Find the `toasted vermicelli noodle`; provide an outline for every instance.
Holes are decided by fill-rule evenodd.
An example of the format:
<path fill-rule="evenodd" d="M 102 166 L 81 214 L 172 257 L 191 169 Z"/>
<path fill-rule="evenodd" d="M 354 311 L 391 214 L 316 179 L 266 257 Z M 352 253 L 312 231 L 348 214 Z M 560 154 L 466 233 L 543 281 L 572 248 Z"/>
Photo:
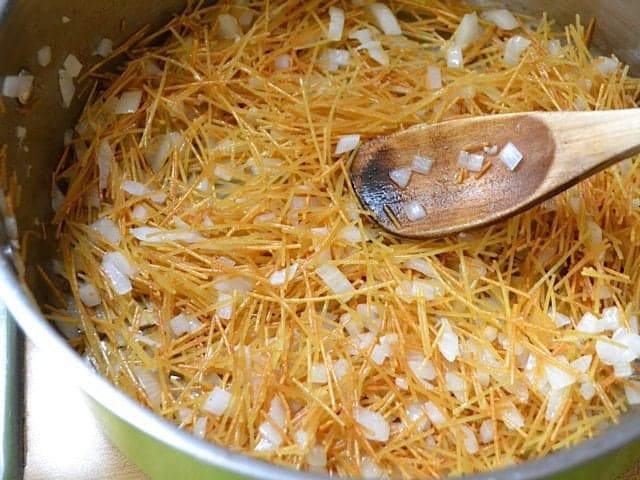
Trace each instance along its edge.
<path fill-rule="evenodd" d="M 549 202 L 499 225 L 459 236 L 428 241 L 402 240 L 379 229 L 356 202 L 347 174 L 356 143 L 422 122 L 433 123 L 463 116 L 538 110 L 601 110 L 636 106 L 640 85 L 614 57 L 591 57 L 588 32 L 579 22 L 560 30 L 549 20 L 499 13 L 471 15 L 472 9 L 453 2 L 405 0 L 370 6 L 346 2 L 223 2 L 178 16 L 156 35 L 141 35 L 113 53 L 129 56 L 118 73 L 87 72 L 96 85 L 53 179 L 59 244 L 73 303 L 49 314 L 60 325 L 78 325 L 80 334 L 69 341 L 115 385 L 182 428 L 233 450 L 289 466 L 350 476 L 428 477 L 484 471 L 542 456 L 596 435 L 640 397 L 632 363 L 640 354 L 636 317 L 640 287 L 640 176 L 635 159 L 612 168 Z M 475 173 L 460 171 L 459 181 L 473 182 Z"/>

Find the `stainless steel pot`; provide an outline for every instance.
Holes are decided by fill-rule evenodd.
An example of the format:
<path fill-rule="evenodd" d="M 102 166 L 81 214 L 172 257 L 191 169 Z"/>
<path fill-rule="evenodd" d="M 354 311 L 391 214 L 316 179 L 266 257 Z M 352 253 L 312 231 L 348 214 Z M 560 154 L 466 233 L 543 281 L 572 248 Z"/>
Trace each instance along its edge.
<path fill-rule="evenodd" d="M 186 5 L 181 0 L 158 0 L 151 2 L 116 0 L 93 1 L 71 0 L 0 0 L 0 75 L 14 74 L 25 68 L 36 75 L 34 96 L 25 109 L 13 101 L 5 101 L 6 112 L 0 115 L 0 144 L 9 144 L 9 171 L 15 173 L 21 187 L 21 202 L 15 216 L 22 231 L 33 228 L 36 219 L 46 224 L 51 215 L 49 194 L 51 173 L 61 149 L 63 132 L 74 124 L 83 103 L 77 99 L 69 110 L 61 109 L 56 72 L 67 53 L 73 53 L 86 62 L 91 59 L 91 52 L 101 37 L 122 41 L 143 25 L 158 26 Z M 28 289 L 18 282 L 12 262 L 12 252 L 5 234 L 0 230 L 0 297 L 31 340 L 60 366 L 60 375 L 73 377 L 86 394 L 90 405 L 109 436 L 129 457 L 154 478 L 268 478 L 315 478 L 311 475 L 291 471 L 233 453 L 193 437 L 146 410 L 89 369 L 44 318 L 38 306 L 46 298 L 35 268 L 52 257 L 55 248 L 50 239 L 32 241 L 26 272 Z M 574 479 L 611 479 L 640 457 L 640 412 L 630 412 L 622 418 L 620 423 L 596 438 L 571 449 L 550 455 L 543 459 L 493 473 L 469 477 L 477 480 Z M 553 0 L 511 0 L 497 3 L 516 9 L 540 13 L 545 10 L 562 22 L 571 22 L 579 12 L 586 21 L 593 16 L 599 20 L 593 48 L 606 52 L 615 52 L 632 67 L 632 72 L 640 75 L 640 2 L 636 0 L 575 0 L 560 2 Z M 44 45 L 50 45 L 55 55 L 47 68 L 38 67 L 35 52 Z M 28 153 L 18 147 L 15 132 L 18 125 L 26 126 Z"/>

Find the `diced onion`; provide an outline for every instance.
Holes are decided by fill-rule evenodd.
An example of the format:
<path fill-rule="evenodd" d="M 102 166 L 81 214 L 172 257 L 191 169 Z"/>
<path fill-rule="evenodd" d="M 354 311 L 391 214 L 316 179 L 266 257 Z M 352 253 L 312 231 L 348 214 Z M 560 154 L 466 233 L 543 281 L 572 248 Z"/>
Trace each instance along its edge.
<path fill-rule="evenodd" d="M 640 382 L 636 381 L 627 381 L 624 386 L 625 394 L 629 405 L 636 405 L 640 404 Z"/>
<path fill-rule="evenodd" d="M 447 50 L 446 57 L 448 67 L 454 69 L 462 68 L 464 64 L 464 60 L 462 50 L 460 47 L 452 47 Z"/>
<path fill-rule="evenodd" d="M 146 194 L 148 190 L 146 186 L 138 182 L 130 180 L 125 180 L 120 184 L 121 189 L 131 195 L 136 196 L 142 196 Z"/>
<path fill-rule="evenodd" d="M 204 403 L 202 409 L 214 415 L 219 416 L 223 415 L 227 409 L 230 403 L 232 396 L 229 392 L 219 387 L 215 387 L 213 391 L 209 395 Z"/>
<path fill-rule="evenodd" d="M 169 321 L 171 329 L 175 336 L 178 337 L 184 334 L 193 332 L 199 329 L 203 324 L 194 316 L 182 313 L 174 317 Z"/>
<path fill-rule="evenodd" d="M 356 290 L 348 279 L 335 265 L 329 263 L 325 263 L 320 265 L 315 269 L 315 273 L 320 277 L 328 289 L 335 294 L 341 295 L 345 302 L 351 299 Z"/>
<path fill-rule="evenodd" d="M 99 42 L 94 51 L 93 55 L 99 56 L 105 58 L 111 54 L 113 50 L 113 41 L 107 38 L 102 38 Z"/>
<path fill-rule="evenodd" d="M 572 368 L 579 372 L 583 374 L 587 372 L 591 364 L 592 360 L 592 355 L 584 355 L 570 363 Z"/>
<path fill-rule="evenodd" d="M 571 385 L 575 383 L 578 379 L 575 376 L 568 373 L 564 370 L 557 367 L 551 364 L 545 364 L 545 370 L 548 382 L 553 390 L 559 390 Z M 561 363 L 566 364 L 566 368 L 570 368 L 566 361 L 559 360 Z"/>
<path fill-rule="evenodd" d="M 433 159 L 419 155 L 416 155 L 412 161 L 411 169 L 414 173 L 425 174 L 425 175 L 430 173 L 433 166 Z"/>
<path fill-rule="evenodd" d="M 34 78 L 32 75 L 10 75 L 4 77 L 2 91 L 2 95 L 6 97 L 24 99 L 28 98 L 31 94 L 33 86 Z"/>
<path fill-rule="evenodd" d="M 421 273 L 426 276 L 432 278 L 436 278 L 435 271 L 429 261 L 423 258 L 412 258 L 402 263 L 405 267 L 416 271 Z"/>
<path fill-rule="evenodd" d="M 366 28 L 352 32 L 349 36 L 349 39 L 359 40 L 357 41 L 362 45 L 371 42 L 373 39 L 372 34 L 370 29 Z"/>
<path fill-rule="evenodd" d="M 242 35 L 242 31 L 238 23 L 238 20 L 232 15 L 226 13 L 218 15 L 218 37 L 225 40 L 238 40 Z"/>
<path fill-rule="evenodd" d="M 108 252 L 104 254 L 101 265 L 106 275 L 109 279 L 113 287 L 115 292 L 121 295 L 128 293 L 132 288 L 129 278 L 134 276 L 137 271 L 121 252 Z"/>
<path fill-rule="evenodd" d="M 547 47 L 550 54 L 554 56 L 559 56 L 561 53 L 562 49 L 562 45 L 560 41 L 560 40 L 555 39 L 557 40 L 553 40 L 549 41 Z"/>
<path fill-rule="evenodd" d="M 277 70 L 286 70 L 291 68 L 292 64 L 292 59 L 290 55 L 286 54 L 280 56 L 275 59 L 275 66 Z"/>
<path fill-rule="evenodd" d="M 466 401 L 465 394 L 466 387 L 464 379 L 456 373 L 452 372 L 445 372 L 445 384 L 448 390 L 453 393 L 460 402 Z"/>
<path fill-rule="evenodd" d="M 483 421 L 480 427 L 480 439 L 483 444 L 487 444 L 492 442 L 494 440 L 495 436 L 494 424 L 491 418 Z"/>
<path fill-rule="evenodd" d="M 228 320 L 231 319 L 233 314 L 233 295 L 223 292 L 218 294 L 216 313 L 220 319 Z"/>
<path fill-rule="evenodd" d="M 442 79 L 442 74 L 441 70 L 438 66 L 434 65 L 429 65 L 427 68 L 427 82 L 430 89 L 434 90 L 442 88 L 443 84 Z"/>
<path fill-rule="evenodd" d="M 58 187 L 57 185 L 53 185 L 52 190 L 52 195 L 51 204 L 53 212 L 57 212 L 64 203 L 66 197 Z"/>
<path fill-rule="evenodd" d="M 395 380 L 395 385 L 402 390 L 408 391 L 409 387 L 408 383 L 405 377 L 396 377 Z"/>
<path fill-rule="evenodd" d="M 78 59 L 74 54 L 68 54 L 63 63 L 63 67 L 69 74 L 72 78 L 76 78 L 80 73 L 83 67 L 82 63 Z"/>
<path fill-rule="evenodd" d="M 73 100 L 75 93 L 75 86 L 73 82 L 73 78 L 65 69 L 61 69 L 58 71 L 59 83 L 59 87 L 61 95 L 64 108 L 68 108 Z"/>
<path fill-rule="evenodd" d="M 545 412 L 545 419 L 550 422 L 556 420 L 561 411 L 566 398 L 567 391 L 566 387 L 561 389 L 552 389 L 549 393 L 547 399 L 547 406 Z"/>
<path fill-rule="evenodd" d="M 615 307 L 609 307 L 604 309 L 602 313 L 602 325 L 604 330 L 608 330 L 615 331 L 622 327 L 622 317 L 619 308 L 614 306 Z M 601 240 L 598 242 L 593 243 L 599 244 Z M 601 229 L 600 231 L 600 239 L 601 237 Z"/>
<path fill-rule="evenodd" d="M 408 419 L 414 424 L 416 424 L 416 429 L 419 431 L 423 431 L 429 428 L 430 424 L 425 411 L 422 404 L 418 402 L 413 402 L 407 407 L 406 412 Z"/>
<path fill-rule="evenodd" d="M 136 220 L 142 220 L 146 218 L 147 218 L 148 214 L 147 208 L 143 205 L 141 204 L 137 204 L 133 209 L 132 213 L 132 217 Z"/>
<path fill-rule="evenodd" d="M 337 381 L 343 378 L 347 373 L 348 369 L 348 362 L 344 359 L 340 359 L 335 362 L 334 363 L 333 367 Z"/>
<path fill-rule="evenodd" d="M 93 284 L 89 283 L 82 283 L 79 287 L 79 295 L 81 300 L 85 306 L 90 307 L 95 307 L 101 303 L 101 298 L 100 294 L 98 290 Z"/>
<path fill-rule="evenodd" d="M 416 201 L 408 202 L 404 207 L 404 212 L 407 217 L 409 221 L 413 222 L 421 220 L 426 218 L 427 214 L 423 207 L 420 203 Z"/>
<path fill-rule="evenodd" d="M 367 9 L 374 19 L 378 27 L 387 35 L 397 36 L 398 35 L 402 35 L 402 30 L 394 14 L 387 5 L 377 2 L 368 6 Z"/>
<path fill-rule="evenodd" d="M 97 159 L 99 174 L 99 182 L 98 186 L 100 190 L 105 190 L 107 187 L 109 177 L 111 173 L 111 168 L 114 157 L 113 152 L 109 143 L 106 139 L 103 139 L 98 146 Z"/>
<path fill-rule="evenodd" d="M 350 65 L 350 52 L 346 50 L 340 49 L 333 49 L 331 48 L 327 50 L 327 56 L 328 70 L 331 72 L 338 70 L 341 67 Z"/>
<path fill-rule="evenodd" d="M 286 423 L 286 416 L 282 400 L 277 396 L 272 399 L 270 404 L 269 415 L 270 421 L 266 421 L 260 424 L 259 429 L 262 438 L 256 447 L 256 451 L 270 451 L 274 450 L 280 446 L 283 440 L 280 430 L 284 430 Z"/>
<path fill-rule="evenodd" d="M 194 421 L 193 430 L 193 435 L 198 438 L 204 438 L 206 434 L 207 421 L 207 417 L 200 417 Z"/>
<path fill-rule="evenodd" d="M 500 417 L 505 424 L 509 429 L 520 429 L 524 426 L 525 422 L 523 417 L 521 413 L 517 408 L 511 401 L 506 401 L 503 406 L 500 413 Z"/>
<path fill-rule="evenodd" d="M 370 236 L 369 236 L 367 231 L 364 231 L 359 227 L 355 225 L 345 226 L 338 234 L 338 237 L 344 240 L 349 243 L 353 244 L 361 242 L 370 240 Z"/>
<path fill-rule="evenodd" d="M 495 24 L 499 28 L 503 30 L 513 30 L 519 27 L 519 23 L 513 14 L 509 10 L 505 9 L 491 9 L 480 14 L 483 19 Z"/>
<path fill-rule="evenodd" d="M 420 280 L 415 280 L 411 281 L 405 280 L 399 284 L 395 291 L 400 298 L 407 303 L 411 303 L 417 300 L 422 299 L 429 301 L 433 301 L 440 292 L 440 289 L 428 281 Z"/>
<path fill-rule="evenodd" d="M 473 154 L 466 151 L 462 150 L 459 154 L 457 161 L 457 165 L 461 168 L 465 169 L 472 172 L 477 172 L 481 171 L 485 160 L 483 154 Z"/>
<path fill-rule="evenodd" d="M 392 353 L 390 344 L 385 342 L 381 342 L 373 347 L 371 354 L 371 359 L 374 363 L 378 365 L 382 365 L 386 358 L 390 357 Z"/>
<path fill-rule="evenodd" d="M 595 346 L 598 356 L 603 363 L 607 365 L 614 365 L 625 364 L 631 362 L 640 356 L 640 336 L 630 332 L 624 328 L 620 328 L 612 336 L 611 341 L 601 340 L 597 341 Z"/>
<path fill-rule="evenodd" d="M 294 438 L 297 444 L 300 448 L 304 448 L 306 445 L 309 439 L 309 433 L 303 430 L 299 430 L 294 433 Z"/>
<path fill-rule="evenodd" d="M 410 369 L 418 379 L 430 381 L 434 380 L 437 376 L 434 364 L 431 360 L 425 358 L 424 355 L 418 352 L 410 352 L 407 356 L 407 362 Z"/>
<path fill-rule="evenodd" d="M 608 75 L 617 70 L 620 63 L 618 59 L 614 57 L 604 57 L 602 56 L 595 59 L 593 63 L 599 72 L 603 75 Z"/>
<path fill-rule="evenodd" d="M 446 417 L 438 407 L 433 403 L 433 402 L 429 401 L 424 404 L 424 408 L 426 412 L 429 419 L 434 426 L 438 427 L 446 423 Z"/>
<path fill-rule="evenodd" d="M 322 384 L 326 384 L 328 381 L 328 376 L 326 366 L 323 364 L 313 364 L 310 368 L 310 375 L 309 379 L 311 383 Z"/>
<path fill-rule="evenodd" d="M 151 405 L 156 408 L 160 407 L 161 401 L 161 388 L 157 372 L 153 371 L 144 370 L 140 368 L 135 368 L 135 374 L 140 385 L 144 391 Z"/>
<path fill-rule="evenodd" d="M 523 155 L 519 149 L 511 142 L 508 142 L 503 148 L 499 154 L 500 160 L 512 171 L 514 171 L 522 160 L 523 159 Z"/>
<path fill-rule="evenodd" d="M 358 407 L 355 412 L 355 421 L 364 428 L 363 434 L 367 439 L 380 442 L 385 442 L 389 439 L 390 433 L 390 426 L 383 416 L 378 413 L 366 408 Z"/>
<path fill-rule="evenodd" d="M 172 241 L 190 243 L 196 243 L 200 241 L 204 238 L 199 232 L 186 230 L 167 230 L 154 227 L 143 226 L 141 227 L 131 228 L 130 233 L 137 239 L 143 242 L 150 243 L 159 243 Z"/>
<path fill-rule="evenodd" d="M 581 319 L 576 327 L 577 331 L 590 334 L 600 333 L 604 331 L 604 326 L 596 316 L 589 312 L 586 312 L 581 318 Z"/>
<path fill-rule="evenodd" d="M 37 55 L 37 60 L 39 65 L 43 67 L 47 66 L 51 61 L 52 55 L 52 51 L 50 45 L 46 45 L 38 50 Z"/>
<path fill-rule="evenodd" d="M 113 244 L 116 245 L 120 243 L 121 237 L 119 228 L 110 218 L 104 217 L 99 219 L 90 225 L 91 230 L 98 233 L 107 240 Z"/>
<path fill-rule="evenodd" d="M 590 382 L 588 381 L 586 382 L 585 382 L 581 385 L 579 390 L 581 395 L 585 400 L 589 401 L 595 396 L 596 392 L 594 385 Z"/>
<path fill-rule="evenodd" d="M 283 285 L 287 282 L 294 278 L 298 268 L 298 263 L 295 262 L 286 268 L 275 272 L 270 276 L 270 284 L 274 286 L 279 286 Z"/>
<path fill-rule="evenodd" d="M 327 460 L 327 456 L 324 446 L 317 444 L 312 446 L 309 452 L 306 456 L 305 459 L 311 470 L 312 471 L 322 472 L 322 468 L 326 466 Z"/>
<path fill-rule="evenodd" d="M 334 154 L 339 155 L 344 153 L 349 152 L 357 148 L 360 142 L 360 135 L 354 134 L 352 135 L 348 135 L 340 137 L 336 146 Z"/>
<path fill-rule="evenodd" d="M 378 41 L 373 41 L 363 45 L 370 57 L 378 63 L 382 65 L 389 65 L 389 57 L 386 51 L 382 47 L 381 43 Z"/>
<path fill-rule="evenodd" d="M 133 90 L 131 91 L 127 91 L 122 93 L 113 108 L 113 113 L 117 115 L 135 113 L 139 109 L 142 98 L 142 90 Z"/>
<path fill-rule="evenodd" d="M 363 479 L 368 480 L 385 480 L 388 478 L 385 474 L 383 470 L 375 463 L 373 459 L 365 456 L 361 459 L 360 466 L 360 474 Z"/>
<path fill-rule="evenodd" d="M 328 31 L 328 39 L 331 41 L 340 41 L 342 38 L 345 20 L 344 11 L 338 7 L 333 6 L 329 8 L 330 21 Z"/>
<path fill-rule="evenodd" d="M 509 66 L 514 66 L 518 64 L 520 60 L 521 56 L 525 51 L 531 45 L 531 41 L 519 35 L 515 35 L 508 40 L 505 46 L 504 57 L 505 63 Z"/>
<path fill-rule="evenodd" d="M 558 312 L 554 312 L 550 311 L 549 313 L 549 317 L 553 319 L 557 327 L 560 328 L 572 324 L 571 319 L 567 316 Z"/>
<path fill-rule="evenodd" d="M 442 324 L 441 329 L 442 333 L 438 342 L 438 348 L 442 354 L 448 361 L 453 362 L 458 356 L 460 352 L 459 349 L 459 343 L 457 334 L 453 330 L 450 324 L 446 319 L 442 319 Z"/>
<path fill-rule="evenodd" d="M 412 168 L 400 168 L 398 169 L 392 170 L 389 174 L 390 179 L 400 188 L 406 188 L 410 181 L 412 174 Z"/>
<path fill-rule="evenodd" d="M 475 433 L 469 426 L 465 425 L 459 425 L 462 432 L 463 438 L 463 444 L 467 452 L 472 455 L 476 454 L 479 450 L 478 440 Z"/>
<path fill-rule="evenodd" d="M 472 12 L 474 13 L 465 14 L 462 19 L 459 26 L 452 36 L 452 41 L 453 45 L 460 48 L 461 50 L 466 48 L 477 40 L 483 32 L 478 23 L 477 12 Z"/>
<path fill-rule="evenodd" d="M 490 146 L 484 147 L 483 151 L 488 155 L 493 156 L 497 154 L 498 154 L 499 148 L 497 145 L 492 145 Z"/>
<path fill-rule="evenodd" d="M 239 293 L 249 292 L 252 288 L 252 284 L 251 280 L 241 276 L 236 276 L 217 282 L 213 287 L 219 292 L 241 292 Z"/>
<path fill-rule="evenodd" d="M 150 166 L 153 172 L 157 172 L 161 170 L 172 150 L 181 146 L 184 140 L 182 134 L 178 132 L 169 132 L 169 133 L 156 137 L 151 146 L 145 154 L 145 159 Z"/>

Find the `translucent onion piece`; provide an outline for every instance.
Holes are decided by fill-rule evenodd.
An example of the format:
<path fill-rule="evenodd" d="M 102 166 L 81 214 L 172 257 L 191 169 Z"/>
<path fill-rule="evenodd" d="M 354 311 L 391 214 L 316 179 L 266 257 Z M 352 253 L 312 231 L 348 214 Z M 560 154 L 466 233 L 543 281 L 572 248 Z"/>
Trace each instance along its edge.
<path fill-rule="evenodd" d="M 519 35 L 515 35 L 508 40 L 505 46 L 504 59 L 505 63 L 510 66 L 514 66 L 518 64 L 522 55 L 527 49 L 531 45 L 531 41 Z"/>
<path fill-rule="evenodd" d="M 373 17 L 377 25 L 385 34 L 394 36 L 398 35 L 402 35 L 402 30 L 394 14 L 388 6 L 382 3 L 377 2 L 367 6 L 367 10 Z"/>
<path fill-rule="evenodd" d="M 452 40 L 453 45 L 460 48 L 462 50 L 466 48 L 477 40 L 482 33 L 482 31 L 478 23 L 478 18 L 476 12 L 465 14 L 462 19 L 458 28 L 454 33 Z"/>
<path fill-rule="evenodd" d="M 63 67 L 69 74 L 72 78 L 76 78 L 80 73 L 83 67 L 82 63 L 78 59 L 74 54 L 68 54 L 63 63 Z"/>
<path fill-rule="evenodd" d="M 514 171 L 523 159 L 523 155 L 521 151 L 512 143 L 508 142 L 499 153 L 499 157 L 502 162 L 512 171 Z"/>
<path fill-rule="evenodd" d="M 219 416 L 223 415 L 227 409 L 230 403 L 232 396 L 229 392 L 219 387 L 215 387 L 214 389 L 207 398 L 202 408 L 206 411 L 214 415 Z"/>
<path fill-rule="evenodd" d="M 363 434 L 367 439 L 379 442 L 385 442 L 389 439 L 390 433 L 390 426 L 383 416 L 378 413 L 366 408 L 360 407 L 356 408 L 355 417 L 356 422 L 363 427 Z"/>
<path fill-rule="evenodd" d="M 336 155 L 340 155 L 351 151 L 357 148 L 360 142 L 360 135 L 355 134 L 353 135 L 348 135 L 340 137 L 336 146 L 334 153 Z"/>
<path fill-rule="evenodd" d="M 344 26 L 345 18 L 344 11 L 338 7 L 333 6 L 329 8 L 330 21 L 328 31 L 328 39 L 331 41 L 340 41 L 342 38 Z"/>
<path fill-rule="evenodd" d="M 50 45 L 46 45 L 38 50 L 37 55 L 37 60 L 39 65 L 43 67 L 47 66 L 51 61 L 52 55 L 52 51 Z"/>
<path fill-rule="evenodd" d="M 112 53 L 113 49 L 113 41 L 107 38 L 102 38 L 99 42 L 94 51 L 93 55 L 102 57 L 107 58 Z"/>
<path fill-rule="evenodd" d="M 490 22 L 495 24 L 499 28 L 503 30 L 513 30 L 519 27 L 519 23 L 513 14 L 509 10 L 505 9 L 492 9 L 481 13 L 481 17 L 486 20 Z"/>

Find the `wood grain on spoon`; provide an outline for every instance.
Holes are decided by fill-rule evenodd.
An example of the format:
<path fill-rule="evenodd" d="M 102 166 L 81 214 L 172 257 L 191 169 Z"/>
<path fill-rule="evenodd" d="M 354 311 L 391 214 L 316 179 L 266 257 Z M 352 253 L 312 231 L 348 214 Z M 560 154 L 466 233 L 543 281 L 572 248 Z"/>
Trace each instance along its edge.
<path fill-rule="evenodd" d="M 372 212 L 380 225 L 392 233 L 411 238 L 429 238 L 447 235 L 492 224 L 530 208 L 614 163 L 640 153 L 640 109 L 598 112 L 538 112 L 466 118 L 433 125 L 418 125 L 391 135 L 375 139 L 361 146 L 351 166 L 351 178 L 356 193 L 364 207 Z M 434 163 L 429 174 L 413 174 L 407 188 L 401 188 L 391 181 L 389 174 L 396 169 L 410 167 L 415 156 L 430 157 Z M 461 150 L 475 149 L 484 155 L 487 169 L 481 176 L 471 172 L 464 181 L 460 182 L 460 168 L 456 165 Z M 481 145 L 496 145 L 499 152 L 510 141 L 525 156 L 513 172 L 495 155 L 484 154 Z M 412 202 L 418 202 L 425 210 L 426 218 L 410 222 L 404 209 Z"/>

